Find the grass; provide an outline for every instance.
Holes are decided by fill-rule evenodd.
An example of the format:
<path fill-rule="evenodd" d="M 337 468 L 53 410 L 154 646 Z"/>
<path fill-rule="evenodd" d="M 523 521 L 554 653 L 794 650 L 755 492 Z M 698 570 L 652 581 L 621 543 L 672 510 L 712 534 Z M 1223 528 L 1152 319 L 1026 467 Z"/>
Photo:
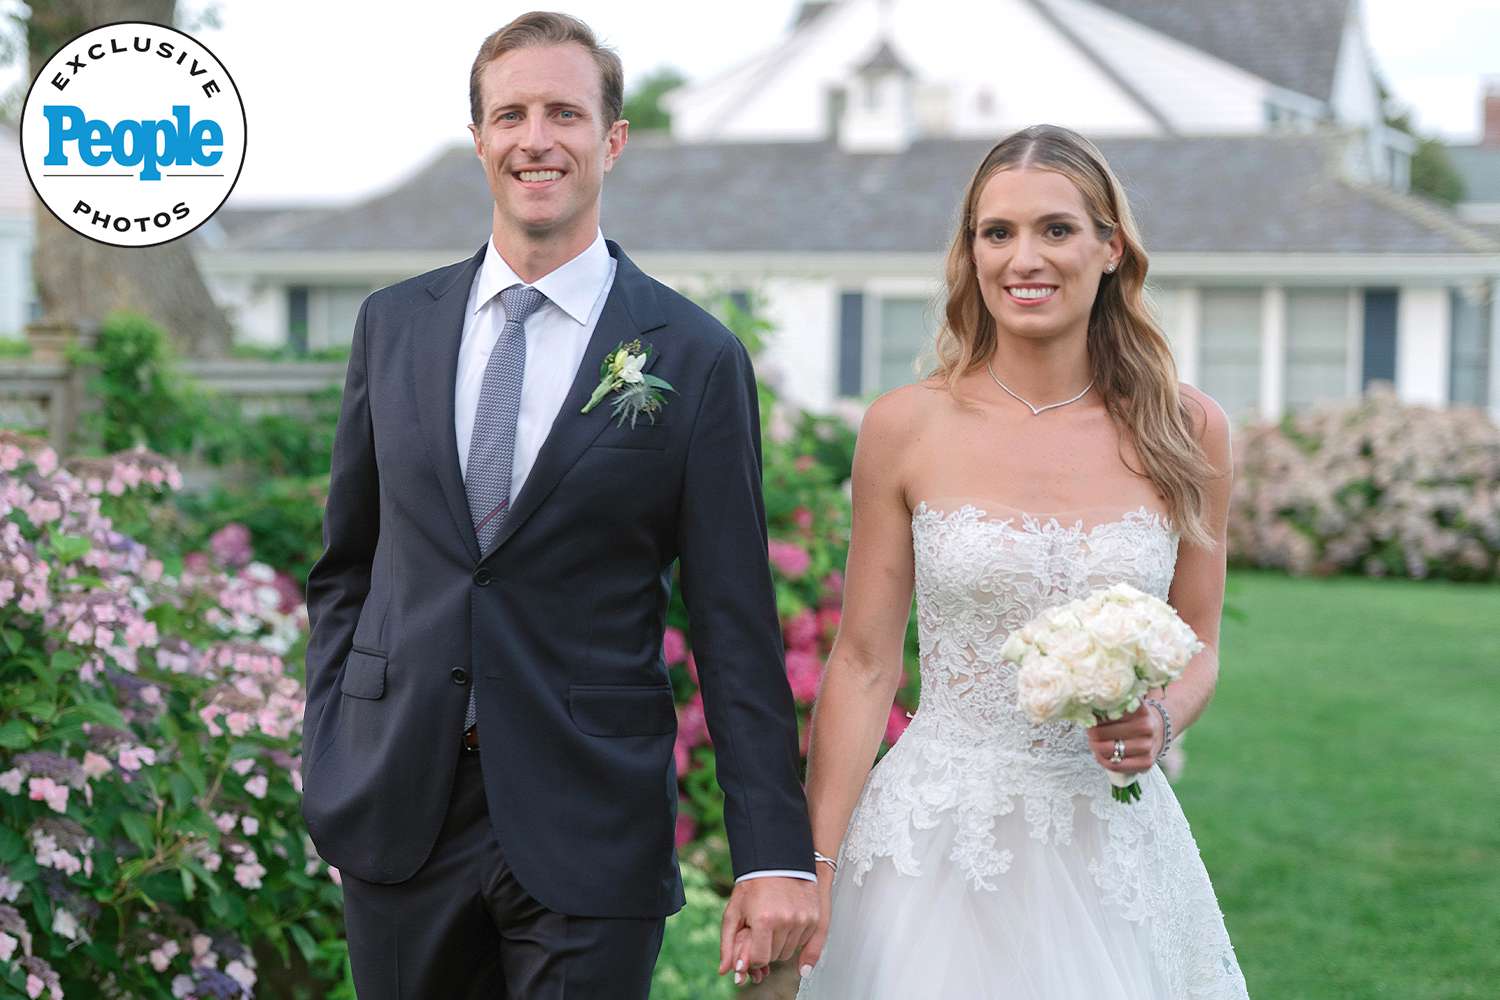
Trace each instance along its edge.
<path fill-rule="evenodd" d="M 1246 615 L 1223 623 L 1221 684 L 1209 713 L 1187 740 L 1188 767 L 1177 788 L 1214 884 L 1253 997 L 1280 1000 L 1494 998 L 1500 992 L 1500 738 L 1500 586 L 1356 579 L 1301 580 L 1260 573 L 1235 573 L 1228 602 Z"/>

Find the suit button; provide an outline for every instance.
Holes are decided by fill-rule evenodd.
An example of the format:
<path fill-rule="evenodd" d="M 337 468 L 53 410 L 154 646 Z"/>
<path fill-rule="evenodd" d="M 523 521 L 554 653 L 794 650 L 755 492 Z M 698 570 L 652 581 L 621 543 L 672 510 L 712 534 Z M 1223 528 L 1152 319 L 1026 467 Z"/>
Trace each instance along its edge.
<path fill-rule="evenodd" d="M 492 574 L 488 567 L 481 566 L 473 572 L 473 580 L 475 584 L 482 587 L 489 585 L 492 579 Z"/>
<path fill-rule="evenodd" d="M 467 672 L 462 668 L 453 668 L 451 672 L 451 677 L 454 684 L 461 685 L 466 685 L 468 678 Z"/>

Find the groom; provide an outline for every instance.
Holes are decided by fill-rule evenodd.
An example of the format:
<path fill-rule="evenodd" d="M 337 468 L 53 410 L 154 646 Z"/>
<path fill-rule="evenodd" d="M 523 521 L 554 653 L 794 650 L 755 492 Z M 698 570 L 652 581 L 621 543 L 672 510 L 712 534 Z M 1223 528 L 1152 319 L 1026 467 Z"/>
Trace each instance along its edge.
<path fill-rule="evenodd" d="M 674 852 L 676 715 L 661 645 L 673 563 L 679 561 L 737 881 L 726 912 L 724 949 L 754 969 L 794 955 L 817 924 L 813 856 L 798 769 L 797 735 L 766 554 L 755 380 L 745 348 L 716 321 L 639 270 L 599 229 L 601 183 L 626 145 L 620 61 L 581 22 L 560 14 L 527 13 L 485 40 L 470 72 L 471 132 L 493 196 L 492 238 L 471 258 L 371 294 L 357 317 L 334 452 L 324 529 L 326 550 L 310 575 L 303 813 L 319 853 L 342 873 L 349 948 L 360 998 L 646 998 L 666 916 L 685 903 Z M 606 358 L 620 346 L 673 389 L 636 421 L 615 419 L 616 390 L 585 414 Z"/>

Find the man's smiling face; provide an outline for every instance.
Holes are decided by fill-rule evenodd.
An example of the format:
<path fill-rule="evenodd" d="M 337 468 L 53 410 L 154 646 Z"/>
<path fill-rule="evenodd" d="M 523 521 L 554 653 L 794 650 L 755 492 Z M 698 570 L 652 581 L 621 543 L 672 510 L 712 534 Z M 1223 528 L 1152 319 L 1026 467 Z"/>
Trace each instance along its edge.
<path fill-rule="evenodd" d="M 479 123 L 469 126 L 494 199 L 496 224 L 531 239 L 571 241 L 591 237 L 597 228 L 601 183 L 627 142 L 628 122 L 603 122 L 601 74 L 598 66 L 582 45 L 566 44 L 521 48 L 502 55 L 483 69 L 481 84 L 484 113 Z"/>

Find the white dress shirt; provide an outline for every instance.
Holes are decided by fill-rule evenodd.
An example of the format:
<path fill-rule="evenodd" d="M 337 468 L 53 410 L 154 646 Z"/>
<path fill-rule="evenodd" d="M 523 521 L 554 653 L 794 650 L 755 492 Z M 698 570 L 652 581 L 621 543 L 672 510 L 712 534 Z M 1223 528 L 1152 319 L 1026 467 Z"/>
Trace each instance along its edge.
<path fill-rule="evenodd" d="M 526 357 L 516 435 L 510 499 L 514 503 L 567 396 L 613 283 L 617 265 L 600 231 L 587 250 L 530 284 L 547 298 L 525 321 Z M 455 383 L 455 429 L 461 473 L 466 474 L 467 460 L 486 366 L 505 324 L 504 308 L 499 293 L 512 285 L 524 284 L 489 240 L 485 256 L 471 288 L 462 332 Z M 736 881 L 772 876 L 784 876 L 816 881 L 816 876 L 802 871 L 769 870 L 746 873 Z"/>
<path fill-rule="evenodd" d="M 564 402 L 613 283 L 616 265 L 600 232 L 587 250 L 531 284 L 547 298 L 525 322 L 526 357 L 516 433 L 510 500 L 514 502 Z M 524 284 L 490 241 L 469 295 L 459 353 L 455 383 L 455 428 L 461 473 L 466 474 L 467 460 L 486 365 L 504 327 L 505 315 L 499 293 L 512 285 Z"/>

